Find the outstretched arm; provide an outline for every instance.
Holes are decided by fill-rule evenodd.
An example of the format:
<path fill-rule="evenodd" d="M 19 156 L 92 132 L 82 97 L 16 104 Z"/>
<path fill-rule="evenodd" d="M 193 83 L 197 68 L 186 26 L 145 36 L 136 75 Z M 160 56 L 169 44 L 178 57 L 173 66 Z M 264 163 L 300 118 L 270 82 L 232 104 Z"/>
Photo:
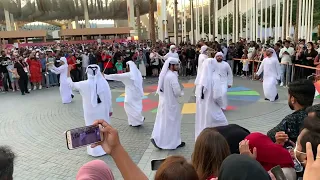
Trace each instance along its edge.
<path fill-rule="evenodd" d="M 68 70 L 67 77 L 68 77 L 67 80 L 69 86 L 73 89 L 80 91 L 80 82 L 73 82 L 71 77 L 70 76 L 70 72 L 72 68 L 72 66 L 68 66 Z"/>
<path fill-rule="evenodd" d="M 120 81 L 124 82 L 123 81 L 130 78 L 130 74 L 128 73 L 123 73 L 121 74 L 116 74 L 104 75 L 105 79 L 110 80 Z"/>

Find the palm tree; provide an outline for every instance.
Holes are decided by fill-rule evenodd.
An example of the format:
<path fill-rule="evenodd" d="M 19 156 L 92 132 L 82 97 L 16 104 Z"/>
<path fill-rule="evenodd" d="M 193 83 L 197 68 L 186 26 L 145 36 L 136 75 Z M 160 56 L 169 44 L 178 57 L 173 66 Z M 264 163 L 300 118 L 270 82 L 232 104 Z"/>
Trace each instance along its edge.
<path fill-rule="evenodd" d="M 149 0 L 149 23 L 150 37 L 152 44 L 153 45 L 157 44 L 156 43 L 155 28 L 155 24 L 154 11 L 154 6 L 155 0 Z"/>
<path fill-rule="evenodd" d="M 135 4 L 136 16 L 137 17 L 136 22 L 138 38 L 139 42 L 141 39 L 141 29 L 140 14 L 140 7 L 141 1 L 139 0 L 135 0 Z"/>
<path fill-rule="evenodd" d="M 299 35 L 298 34 L 298 30 L 299 22 L 298 24 L 299 20 L 299 9 L 300 7 L 299 0 L 296 0 L 297 5 L 296 8 L 296 19 L 295 23 L 296 21 L 295 25 L 294 38 L 297 43 L 298 41 Z"/>

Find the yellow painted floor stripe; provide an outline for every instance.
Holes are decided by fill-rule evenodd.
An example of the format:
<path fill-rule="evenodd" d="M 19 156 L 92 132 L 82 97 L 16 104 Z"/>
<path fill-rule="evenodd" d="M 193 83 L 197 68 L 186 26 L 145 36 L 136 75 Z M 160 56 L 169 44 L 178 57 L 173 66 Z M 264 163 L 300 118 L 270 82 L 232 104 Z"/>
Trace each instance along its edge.
<path fill-rule="evenodd" d="M 151 93 L 144 93 L 144 96 L 147 96 Z M 125 93 L 124 93 L 119 96 L 123 97 L 125 96 Z"/>
<path fill-rule="evenodd" d="M 183 106 L 181 114 L 195 114 L 196 112 L 196 103 L 185 103 Z"/>

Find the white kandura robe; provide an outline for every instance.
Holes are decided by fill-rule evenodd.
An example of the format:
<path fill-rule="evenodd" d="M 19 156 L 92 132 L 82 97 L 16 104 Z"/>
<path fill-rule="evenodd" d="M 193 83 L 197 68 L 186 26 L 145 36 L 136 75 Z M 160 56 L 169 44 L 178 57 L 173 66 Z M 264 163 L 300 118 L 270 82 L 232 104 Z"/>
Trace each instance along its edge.
<path fill-rule="evenodd" d="M 232 86 L 233 84 L 233 74 L 230 66 L 227 62 L 223 61 L 219 63 L 218 61 L 217 66 L 218 66 L 217 69 L 218 73 L 220 76 L 221 80 L 220 82 L 222 90 L 222 109 L 226 110 L 228 104 L 228 100 L 227 96 L 228 86 Z"/>
<path fill-rule="evenodd" d="M 281 76 L 280 71 L 280 64 L 277 58 L 265 58 L 262 62 L 257 73 L 258 77 L 263 71 L 263 89 L 265 97 L 266 98 L 270 100 L 271 102 L 275 101 L 275 99 L 278 93 L 277 90 L 278 79 L 279 81 Z"/>
<path fill-rule="evenodd" d="M 226 117 L 222 110 L 223 103 L 222 96 L 222 89 L 220 84 L 221 78 L 217 70 L 213 70 L 209 68 L 205 68 L 201 75 L 201 76 L 209 78 L 205 89 L 201 84 L 201 91 L 198 91 L 196 97 L 196 104 L 195 127 L 195 141 L 199 135 L 202 131 L 204 129 L 208 127 L 215 127 L 229 125 Z M 201 98 L 202 94 L 202 89 L 204 89 L 204 99 Z M 208 62 L 213 61 L 208 59 L 208 61 L 205 65 L 208 65 Z M 207 72 L 211 70 L 214 72 Z"/>
<path fill-rule="evenodd" d="M 172 58 L 178 58 L 179 60 L 179 56 L 177 52 L 171 52 L 171 51 L 167 53 L 163 58 L 165 60 L 166 60 L 171 57 Z"/>
<path fill-rule="evenodd" d="M 142 115 L 142 111 L 143 107 L 142 102 L 142 97 L 141 93 L 138 88 L 136 88 L 132 79 L 131 80 L 131 76 L 130 72 L 129 72 L 121 74 L 117 74 L 105 75 L 106 80 L 110 80 L 121 81 L 125 86 L 125 91 L 124 108 L 128 118 L 128 121 L 129 125 L 134 126 L 138 126 L 143 124 L 144 118 Z"/>
<path fill-rule="evenodd" d="M 83 109 L 84 113 L 85 125 L 88 126 L 92 125 L 96 120 L 102 119 L 106 121 L 106 122 L 110 124 L 110 118 L 109 113 L 112 112 L 112 106 L 111 93 L 110 89 L 103 92 L 110 94 L 99 94 L 101 101 L 96 107 L 93 107 L 91 101 L 91 92 L 90 85 L 88 81 L 88 80 L 77 82 L 73 82 L 71 78 L 69 76 L 68 81 L 69 86 L 73 88 L 74 89 L 79 91 L 82 97 Z M 87 147 L 87 153 L 92 156 L 96 157 L 101 156 L 106 154 L 100 145 L 92 149 L 90 145 L 88 146 Z"/>
<path fill-rule="evenodd" d="M 154 127 L 152 134 L 152 138 L 155 141 L 156 145 L 162 149 L 176 149 L 181 143 L 181 136 L 180 132 L 181 128 L 181 107 L 178 101 L 178 97 L 182 96 L 184 94 L 182 90 L 178 81 L 178 77 L 176 73 L 168 70 L 164 78 L 163 91 L 159 93 L 159 100 L 158 109 L 155 122 Z"/>
<path fill-rule="evenodd" d="M 203 69 L 202 65 L 206 58 L 207 60 L 208 56 L 205 54 L 200 54 L 198 59 L 198 63 L 197 74 L 196 79 L 194 84 L 196 85 L 195 94 L 196 96 L 200 90 L 201 92 L 201 85 L 200 87 L 199 82 L 201 74 L 201 73 Z"/>
<path fill-rule="evenodd" d="M 63 65 L 59 67 L 58 68 L 53 65 L 51 66 L 50 67 L 50 71 L 56 74 L 60 74 L 60 88 L 59 86 L 60 94 L 62 99 L 62 103 L 65 104 L 71 103 L 72 101 L 72 90 L 69 85 L 67 81 L 68 67 L 67 65 Z"/>

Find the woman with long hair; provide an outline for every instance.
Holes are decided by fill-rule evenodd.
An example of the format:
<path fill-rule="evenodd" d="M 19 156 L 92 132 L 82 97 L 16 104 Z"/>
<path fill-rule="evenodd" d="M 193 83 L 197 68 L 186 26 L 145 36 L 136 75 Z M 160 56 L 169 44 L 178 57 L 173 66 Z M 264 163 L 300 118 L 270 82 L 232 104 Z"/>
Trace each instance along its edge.
<path fill-rule="evenodd" d="M 230 149 L 228 143 L 224 137 L 217 131 L 213 128 L 205 128 L 200 134 L 197 138 L 195 145 L 194 151 L 192 155 L 192 164 L 197 172 L 200 180 L 209 180 L 218 177 L 219 170 L 221 165 L 225 158 L 230 155 Z"/>

